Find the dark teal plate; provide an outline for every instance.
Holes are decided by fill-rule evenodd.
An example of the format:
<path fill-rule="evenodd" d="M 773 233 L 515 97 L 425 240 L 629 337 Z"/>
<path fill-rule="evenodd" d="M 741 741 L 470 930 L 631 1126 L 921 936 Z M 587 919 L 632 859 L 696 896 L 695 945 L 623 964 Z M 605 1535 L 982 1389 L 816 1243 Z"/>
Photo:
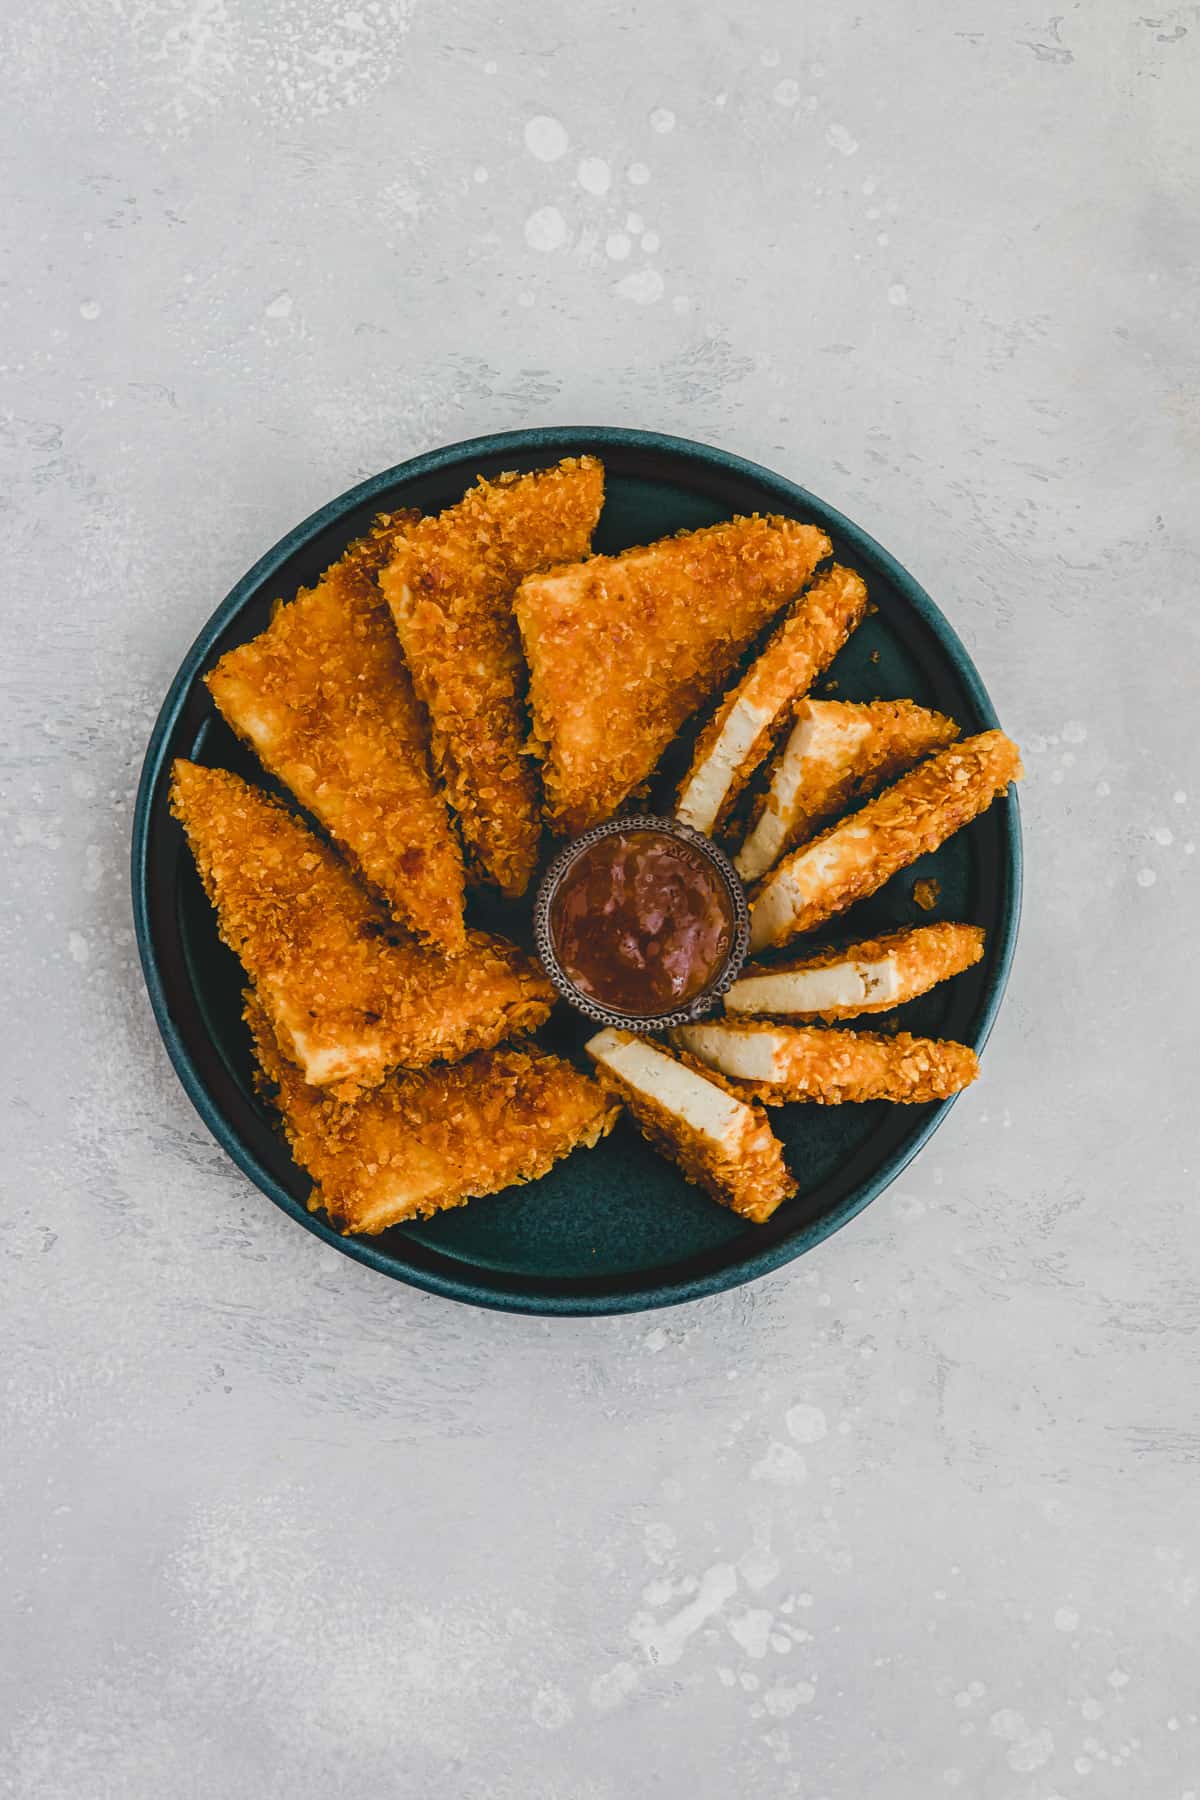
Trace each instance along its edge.
<path fill-rule="evenodd" d="M 359 485 L 297 527 L 245 575 L 201 631 L 171 685 L 148 746 L 135 812 L 132 865 L 135 926 L 147 987 L 167 1049 L 187 1093 L 219 1143 L 262 1191 L 306 1229 L 376 1270 L 446 1296 L 495 1308 L 541 1313 L 603 1313 L 659 1307 L 713 1293 L 759 1276 L 811 1249 L 861 1210 L 895 1178 L 942 1121 L 950 1105 L 787 1107 L 771 1115 L 801 1190 L 765 1227 L 749 1226 L 707 1199 L 648 1148 L 627 1120 L 597 1150 L 575 1154 L 540 1181 L 371 1239 L 343 1238 L 305 1208 L 309 1179 L 294 1165 L 253 1091 L 248 1037 L 240 1018 L 242 970 L 223 944 L 167 799 L 171 763 L 178 755 L 227 767 L 272 786 L 216 714 L 201 678 L 228 649 L 264 629 L 273 602 L 312 582 L 379 511 L 409 506 L 435 511 L 457 500 L 477 476 L 542 466 L 564 455 L 593 452 L 607 465 L 607 497 L 595 547 L 610 551 L 754 510 L 786 513 L 824 526 L 839 556 L 865 574 L 877 610 L 859 629 L 830 672 L 840 698 L 910 697 L 954 716 L 967 734 L 998 724 L 985 690 L 958 637 L 917 582 L 857 526 L 798 485 L 738 457 L 685 440 L 607 427 L 511 432 L 462 443 L 412 460 Z M 981 965 L 903 1010 L 906 1028 L 983 1046 L 997 1012 L 1013 953 L 1020 905 L 1021 857 L 1017 801 L 1010 797 L 838 923 L 859 935 L 940 917 L 984 924 L 988 946 Z M 530 943 L 530 907 L 474 900 L 474 918 Z M 582 1042 L 582 1025 L 562 1008 L 548 1035 L 568 1050 Z M 929 875 L 941 885 L 937 911 L 924 913 L 913 902 L 913 881 Z"/>

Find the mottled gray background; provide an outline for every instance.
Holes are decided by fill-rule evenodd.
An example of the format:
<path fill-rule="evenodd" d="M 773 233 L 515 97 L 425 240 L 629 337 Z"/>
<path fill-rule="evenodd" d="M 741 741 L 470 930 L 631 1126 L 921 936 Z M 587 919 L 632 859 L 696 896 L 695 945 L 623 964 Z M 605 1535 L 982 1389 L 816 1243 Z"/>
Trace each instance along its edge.
<path fill-rule="evenodd" d="M 563 7 L 399 0 L 8 0 L 0 26 L 5 257 L 2 305 L 4 1020 L 0 1502 L 0 1792 L 25 1799 L 626 1800 L 627 1795 L 1000 1800 L 1187 1800 L 1200 1792 L 1196 940 L 1198 812 L 1197 9 L 1078 2 L 1055 18 L 1007 0 L 796 7 L 787 0 Z M 364 475 L 439 443 L 500 427 L 582 421 L 653 426 L 725 444 L 795 476 L 866 524 L 927 584 L 965 638 L 1026 757 L 1027 913 L 1012 988 L 978 1086 L 894 1189 L 819 1253 L 751 1289 L 661 1315 L 558 1324 L 486 1315 L 388 1284 L 299 1232 L 224 1161 L 187 1105 L 160 1048 L 136 970 L 125 879 L 132 790 L 151 720 L 185 645 L 236 577 L 296 520 Z"/>

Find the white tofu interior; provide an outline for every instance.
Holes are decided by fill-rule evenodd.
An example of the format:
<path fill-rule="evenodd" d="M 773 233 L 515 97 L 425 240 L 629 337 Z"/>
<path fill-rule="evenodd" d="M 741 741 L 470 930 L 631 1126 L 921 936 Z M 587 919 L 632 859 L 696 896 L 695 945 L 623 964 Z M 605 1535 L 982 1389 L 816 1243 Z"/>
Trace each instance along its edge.
<path fill-rule="evenodd" d="M 743 697 L 731 709 L 712 749 L 690 780 L 677 808 L 677 817 L 694 829 L 707 833 L 711 831 L 740 766 L 761 732 L 771 724 L 774 713 Z"/>
<path fill-rule="evenodd" d="M 674 1038 L 684 1048 L 732 1078 L 764 1082 L 777 1082 L 785 1079 L 786 1041 L 780 1034 L 767 1029 L 749 1032 L 735 1031 L 717 1024 L 680 1027 Z"/>
<path fill-rule="evenodd" d="M 758 950 L 776 941 L 799 911 L 828 888 L 837 885 L 843 873 L 859 866 L 861 844 L 871 842 L 871 829 L 848 821 L 827 837 L 797 852 L 793 861 L 768 881 L 751 911 L 751 950 Z"/>
<path fill-rule="evenodd" d="M 873 961 L 848 960 L 808 970 L 770 973 L 746 977 L 734 983 L 725 998 L 726 1011 L 743 1014 L 815 1014 L 841 1008 L 897 1003 L 901 997 L 901 986 L 895 962 L 889 957 Z"/>
<path fill-rule="evenodd" d="M 348 1079 L 365 1066 L 378 1067 L 380 1044 L 377 1038 L 366 1037 L 337 1044 L 317 1046 L 306 1032 L 291 1025 L 284 1016 L 281 1022 L 291 1038 L 294 1055 L 310 1085 L 319 1086 Z"/>
<path fill-rule="evenodd" d="M 789 818 L 769 806 L 762 813 L 753 830 L 746 839 L 735 858 L 735 867 L 745 882 L 755 881 L 768 871 L 778 859 L 784 848 L 790 826 Z"/>
<path fill-rule="evenodd" d="M 226 685 L 222 697 L 235 715 L 238 727 L 258 748 L 269 750 L 277 741 L 279 734 L 278 710 L 274 708 L 264 708 L 262 701 L 245 684 Z"/>
<path fill-rule="evenodd" d="M 395 1173 L 379 1190 L 356 1224 L 356 1229 L 368 1231 L 382 1220 L 391 1223 L 410 1216 L 425 1203 L 439 1201 L 445 1196 L 448 1186 L 445 1169 L 437 1159 L 431 1158 L 425 1168 L 411 1166 L 414 1154 L 411 1147 L 405 1152 L 409 1165 L 403 1173 Z"/>
<path fill-rule="evenodd" d="M 613 1029 L 605 1029 L 590 1040 L 586 1047 L 591 1056 L 634 1090 L 669 1111 L 687 1128 L 724 1148 L 740 1140 L 748 1110 L 742 1102 L 645 1040 L 627 1037 Z"/>
<path fill-rule="evenodd" d="M 770 783 L 770 802 L 734 862 L 745 881 L 757 879 L 776 863 L 801 811 L 817 765 L 848 769 L 872 728 L 865 720 L 847 717 L 839 703 L 810 702 L 789 736 Z"/>
<path fill-rule="evenodd" d="M 788 924 L 803 903 L 803 894 L 793 879 L 790 871 L 782 871 L 773 878 L 752 905 L 750 921 L 750 949 L 756 951 L 768 946 L 785 931 Z"/>

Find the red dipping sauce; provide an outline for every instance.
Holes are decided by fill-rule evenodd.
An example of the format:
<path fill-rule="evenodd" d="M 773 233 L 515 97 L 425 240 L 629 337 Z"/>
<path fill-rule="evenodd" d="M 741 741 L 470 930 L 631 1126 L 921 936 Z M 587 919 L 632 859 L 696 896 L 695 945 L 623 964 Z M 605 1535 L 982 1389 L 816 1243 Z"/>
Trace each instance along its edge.
<path fill-rule="evenodd" d="M 558 960 L 569 979 L 582 993 L 604 1007 L 634 1016 L 669 1012 L 700 994 L 719 973 L 730 951 L 736 923 L 732 901 L 719 871 L 699 849 L 662 831 L 637 829 L 603 835 L 581 852 L 562 876 L 550 908 L 550 927 Z"/>

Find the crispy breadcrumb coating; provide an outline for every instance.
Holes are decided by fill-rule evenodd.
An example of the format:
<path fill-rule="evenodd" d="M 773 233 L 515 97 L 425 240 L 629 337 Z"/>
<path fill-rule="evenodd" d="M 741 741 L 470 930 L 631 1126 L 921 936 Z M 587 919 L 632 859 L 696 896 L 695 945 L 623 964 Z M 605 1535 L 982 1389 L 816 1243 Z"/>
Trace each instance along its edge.
<path fill-rule="evenodd" d="M 671 1034 L 673 1041 L 731 1080 L 737 1093 L 772 1106 L 794 1101 L 828 1105 L 879 1100 L 914 1104 L 947 1098 L 971 1084 L 978 1076 L 978 1058 L 970 1047 L 953 1041 L 816 1027 L 789 1026 L 763 1021 L 729 1020 L 683 1027 Z"/>
<path fill-rule="evenodd" d="M 332 851 L 283 806 L 230 772 L 177 761 L 173 770 L 171 809 L 183 825 L 222 935 L 249 974 L 281 1044 L 310 1082 L 347 1096 L 377 1083 L 394 1067 L 418 1068 L 435 1061 L 453 1061 L 546 1019 L 556 995 L 534 960 L 501 939 L 471 930 L 463 953 L 450 958 L 399 932 Z"/>
<path fill-rule="evenodd" d="M 593 1147 L 611 1128 L 620 1110 L 595 1080 L 531 1043 L 479 1052 L 452 1066 L 443 1065 L 391 1078 L 352 1102 L 341 1101 L 307 1084 L 297 1069 L 282 1056 L 267 1018 L 254 993 L 248 991 L 246 1011 L 260 1065 L 262 1091 L 279 1110 L 293 1157 L 315 1180 L 308 1210 L 323 1208 L 342 1233 L 375 1234 L 405 1220 L 423 1217 L 537 1178 L 578 1147 Z"/>
<path fill-rule="evenodd" d="M 724 1008 L 729 1014 L 788 1018 L 817 1018 L 829 1022 L 890 1010 L 913 999 L 980 961 L 986 935 L 980 926 L 943 922 L 931 925 L 901 929 L 887 935 L 817 952 L 804 959 L 766 966 L 746 966 L 724 997 Z"/>
<path fill-rule="evenodd" d="M 994 729 L 948 747 L 909 772 L 876 799 L 787 856 L 763 882 L 751 904 L 751 949 L 757 951 L 812 929 L 873 892 L 920 856 L 933 850 L 984 811 L 1023 773 L 1018 748 L 1001 732 Z"/>
<path fill-rule="evenodd" d="M 616 556 L 597 556 L 576 567 L 551 570 L 523 581 L 514 605 L 530 670 L 529 697 L 533 715 L 532 752 L 542 759 L 548 820 L 556 833 L 577 834 L 612 815 L 653 769 L 684 721 L 728 678 L 744 650 L 783 605 L 801 589 L 832 546 L 820 529 L 781 517 L 752 516 L 666 539 Z"/>
<path fill-rule="evenodd" d="M 420 516 L 410 512 L 383 516 L 308 590 L 277 610 L 270 626 L 259 637 L 228 652 L 205 679 L 214 701 L 232 728 L 252 745 L 264 765 L 317 817 L 400 923 L 410 926 L 422 939 L 451 952 L 465 947 L 462 856 L 428 765 L 428 733 L 376 575 L 393 553 L 399 535 Z"/>
<path fill-rule="evenodd" d="M 428 711 L 434 759 L 463 832 L 472 877 L 493 881 L 508 898 L 523 894 L 534 871 L 540 831 L 537 769 L 528 752 L 524 699 L 526 675 L 511 601 L 518 583 L 532 571 L 586 555 L 603 504 L 604 470 L 598 459 L 584 456 L 527 475 L 507 474 L 490 483 L 481 479 L 460 503 L 408 531 L 380 578 L 419 697 Z"/>
<path fill-rule="evenodd" d="M 866 613 L 867 586 L 855 571 L 835 565 L 790 605 L 787 617 L 745 675 L 728 694 L 697 741 L 689 771 L 680 785 L 676 808 L 677 817 L 692 828 L 711 835 L 718 833 L 740 794 L 815 679 L 828 667 Z"/>
<path fill-rule="evenodd" d="M 734 1086 L 690 1058 L 673 1055 L 660 1044 L 621 1030 L 605 1029 L 585 1045 L 596 1064 L 601 1082 L 625 1102 L 648 1142 L 678 1166 L 686 1178 L 739 1215 L 755 1223 L 764 1223 L 783 1201 L 796 1193 L 798 1187 L 785 1165 L 782 1149 L 760 1107 L 738 1095 Z"/>
<path fill-rule="evenodd" d="M 759 802 L 735 864 L 744 881 L 758 880 L 787 851 L 803 841 L 854 802 L 878 791 L 925 756 L 950 744 L 960 733 L 954 720 L 906 700 L 863 703 L 806 700 L 797 707 L 795 724 L 771 771 L 770 785 Z"/>

